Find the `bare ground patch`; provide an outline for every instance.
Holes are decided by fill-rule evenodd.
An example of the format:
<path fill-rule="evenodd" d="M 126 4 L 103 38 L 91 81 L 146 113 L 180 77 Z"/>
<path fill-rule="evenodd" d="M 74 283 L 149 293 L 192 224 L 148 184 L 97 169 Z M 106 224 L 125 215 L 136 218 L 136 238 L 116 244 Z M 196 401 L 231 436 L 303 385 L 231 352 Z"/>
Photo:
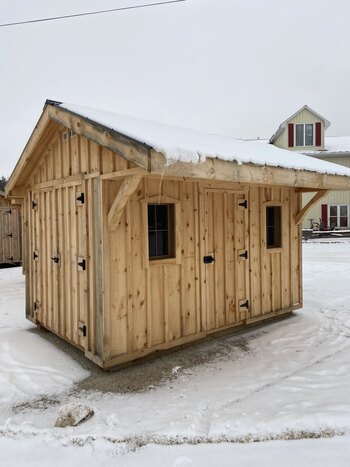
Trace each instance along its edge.
<path fill-rule="evenodd" d="M 249 350 L 249 338 L 241 335 L 229 335 L 214 339 L 162 354 L 154 358 L 150 358 L 132 363 L 125 367 L 117 367 L 110 371 L 103 370 L 86 358 L 82 352 L 50 332 L 34 329 L 30 331 L 40 335 L 68 354 L 84 368 L 90 372 L 90 376 L 75 384 L 70 394 L 77 396 L 80 392 L 93 391 L 104 393 L 118 393 L 122 394 L 139 392 L 143 392 L 173 380 L 185 372 L 189 374 L 204 365 L 216 361 L 239 358 Z"/>

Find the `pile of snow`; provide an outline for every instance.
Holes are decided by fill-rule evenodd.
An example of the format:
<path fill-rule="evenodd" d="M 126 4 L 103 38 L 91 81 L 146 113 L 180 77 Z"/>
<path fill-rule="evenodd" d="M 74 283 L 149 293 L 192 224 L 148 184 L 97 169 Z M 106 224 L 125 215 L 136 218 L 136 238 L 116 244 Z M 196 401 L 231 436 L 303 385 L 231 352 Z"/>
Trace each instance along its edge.
<path fill-rule="evenodd" d="M 24 318 L 24 278 L 19 267 L 9 269 L 0 269 L 0 400 L 0 406 L 4 404 L 19 404 L 33 398 L 45 397 L 50 394 L 69 389 L 74 383 L 90 374 L 53 345 L 48 342 L 35 331 L 36 327 Z"/>
<path fill-rule="evenodd" d="M 145 144 L 164 154 L 169 164 L 178 161 L 196 164 L 202 162 L 207 158 L 216 158 L 227 161 L 235 161 L 239 164 L 246 164 L 250 163 L 261 166 L 269 166 L 300 170 L 305 170 L 325 174 L 345 175 L 350 177 L 350 169 L 338 165 L 304 156 L 296 157 L 289 151 L 281 149 L 269 144 L 263 145 L 258 142 L 248 142 L 206 133 L 195 130 L 150 121 L 71 104 L 61 103 L 60 107 L 89 120 Z"/>

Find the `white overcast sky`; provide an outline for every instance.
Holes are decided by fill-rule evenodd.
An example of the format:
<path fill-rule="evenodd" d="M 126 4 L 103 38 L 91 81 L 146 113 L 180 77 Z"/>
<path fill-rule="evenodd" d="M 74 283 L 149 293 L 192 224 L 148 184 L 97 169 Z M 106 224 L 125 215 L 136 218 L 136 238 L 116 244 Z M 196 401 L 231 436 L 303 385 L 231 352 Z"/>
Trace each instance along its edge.
<path fill-rule="evenodd" d="M 332 122 L 327 135 L 350 135 L 350 0 L 188 0 L 183 3 L 42 23 L 0 28 L 0 175 L 10 174 L 39 117 L 46 98 L 94 107 L 234 137 L 270 137 L 282 121 L 306 104 Z M 146 0 L 0 0 L 0 23 L 76 13 L 153 2 Z"/>

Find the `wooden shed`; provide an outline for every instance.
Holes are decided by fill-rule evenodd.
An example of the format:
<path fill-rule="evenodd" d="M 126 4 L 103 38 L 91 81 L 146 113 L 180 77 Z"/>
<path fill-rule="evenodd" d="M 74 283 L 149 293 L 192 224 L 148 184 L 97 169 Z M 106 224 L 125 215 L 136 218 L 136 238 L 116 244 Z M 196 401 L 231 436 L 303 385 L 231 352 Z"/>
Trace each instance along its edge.
<path fill-rule="evenodd" d="M 28 319 L 44 327 L 83 350 L 86 356 L 104 368 L 137 359 L 155 351 L 178 346 L 226 329 L 242 327 L 288 313 L 302 306 L 301 250 L 300 223 L 309 206 L 331 189 L 349 188 L 350 169 L 302 156 L 298 160 L 289 152 L 269 145 L 253 144 L 76 106 L 47 101 L 42 114 L 6 187 L 8 197 L 23 196 L 24 236 L 24 269 L 26 276 L 26 314 Z M 315 196 L 305 208 L 301 209 L 301 194 L 315 190 Z"/>
<path fill-rule="evenodd" d="M 0 264 L 12 264 L 21 263 L 21 226 L 20 207 L 18 204 L 14 204 L 5 198 L 5 193 L 0 190 Z"/>

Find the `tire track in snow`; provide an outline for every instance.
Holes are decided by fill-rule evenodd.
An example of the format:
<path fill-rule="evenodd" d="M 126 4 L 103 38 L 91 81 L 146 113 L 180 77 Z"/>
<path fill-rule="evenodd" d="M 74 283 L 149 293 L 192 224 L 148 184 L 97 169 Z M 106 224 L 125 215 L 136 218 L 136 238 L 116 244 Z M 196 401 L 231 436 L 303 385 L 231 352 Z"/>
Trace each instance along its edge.
<path fill-rule="evenodd" d="M 26 439 L 37 438 L 42 439 L 43 444 L 49 444 L 53 441 L 58 441 L 64 446 L 68 446 L 83 447 L 87 445 L 94 445 L 102 440 L 112 444 L 120 446 L 120 453 L 123 454 L 142 448 L 150 444 L 167 446 L 176 445 L 219 444 L 242 444 L 282 440 L 289 441 L 304 439 L 310 439 L 329 438 L 346 435 L 350 433 L 350 426 L 340 428 L 336 428 L 329 426 L 323 426 L 313 430 L 304 430 L 286 429 L 280 432 L 264 434 L 248 433 L 237 435 L 227 435 L 223 434 L 215 435 L 163 435 L 147 433 L 115 437 L 106 435 L 97 436 L 95 435 L 67 435 L 45 430 L 30 430 L 21 428 L 17 429 L 9 426 L 0 427 L 0 438 L 10 439 L 19 441 Z"/>

